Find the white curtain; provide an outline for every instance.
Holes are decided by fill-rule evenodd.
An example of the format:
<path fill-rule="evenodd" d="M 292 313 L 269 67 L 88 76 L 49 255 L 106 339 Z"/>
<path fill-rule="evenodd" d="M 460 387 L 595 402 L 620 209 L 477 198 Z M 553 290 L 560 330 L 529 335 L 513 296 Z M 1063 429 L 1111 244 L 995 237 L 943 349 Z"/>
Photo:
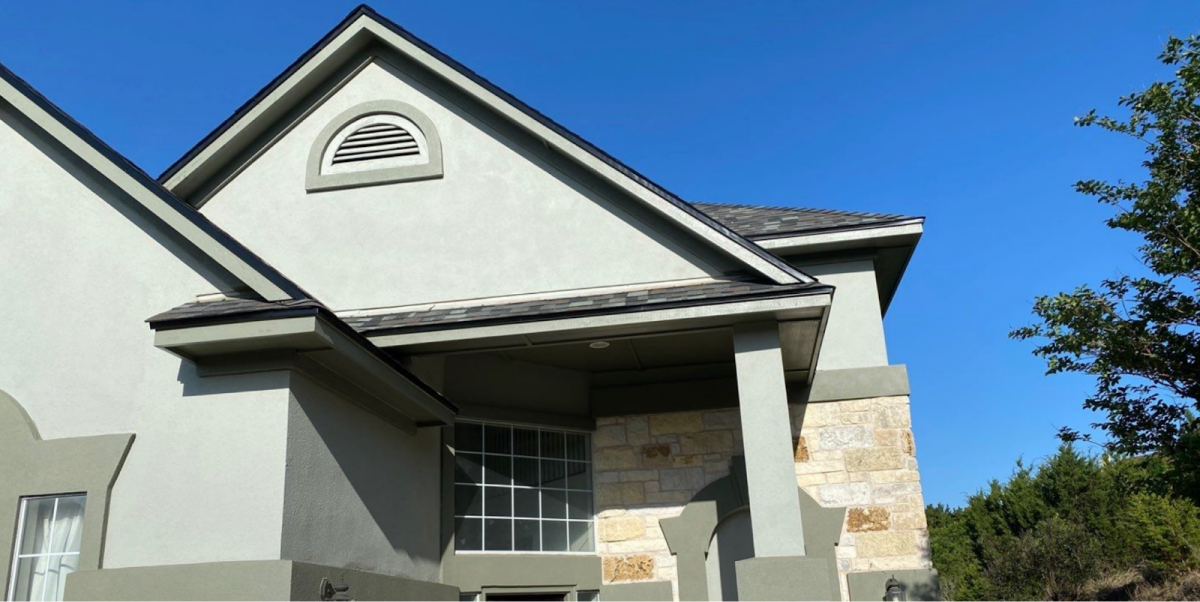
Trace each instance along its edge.
<path fill-rule="evenodd" d="M 10 594 L 10 600 L 61 600 L 66 576 L 77 569 L 86 500 L 84 496 L 67 496 L 59 498 L 40 498 L 27 500 L 24 528 L 18 554 L 31 556 L 19 558 L 14 586 Z"/>

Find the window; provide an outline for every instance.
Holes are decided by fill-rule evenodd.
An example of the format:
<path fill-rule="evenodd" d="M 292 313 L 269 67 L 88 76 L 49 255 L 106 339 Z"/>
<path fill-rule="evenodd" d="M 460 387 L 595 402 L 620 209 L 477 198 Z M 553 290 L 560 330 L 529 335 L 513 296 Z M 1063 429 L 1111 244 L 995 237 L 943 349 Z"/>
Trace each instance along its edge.
<path fill-rule="evenodd" d="M 23 498 L 20 503 L 12 567 L 7 600 L 61 600 L 66 576 L 78 568 L 86 495 L 70 495 L 34 497 Z"/>
<path fill-rule="evenodd" d="M 595 551 L 591 455 L 589 434 L 556 430 L 461 422 L 455 426 L 456 459 L 455 482 L 455 538 L 457 551 L 590 553 Z"/>
<path fill-rule="evenodd" d="M 443 176 L 441 143 L 432 121 L 413 106 L 399 101 L 383 100 L 363 103 L 347 110 L 328 123 L 314 141 L 309 153 L 305 189 L 311 192 L 439 178 Z"/>

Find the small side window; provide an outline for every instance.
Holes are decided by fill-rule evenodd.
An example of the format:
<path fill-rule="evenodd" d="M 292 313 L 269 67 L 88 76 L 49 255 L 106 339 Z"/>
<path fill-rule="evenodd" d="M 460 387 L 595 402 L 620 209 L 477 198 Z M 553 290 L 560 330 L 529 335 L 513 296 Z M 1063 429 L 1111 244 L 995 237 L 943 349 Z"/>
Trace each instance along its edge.
<path fill-rule="evenodd" d="M 61 600 L 66 576 L 78 569 L 84 516 L 86 508 L 86 494 L 72 494 L 22 498 L 19 509 L 11 575 L 7 590 L 7 601 Z"/>

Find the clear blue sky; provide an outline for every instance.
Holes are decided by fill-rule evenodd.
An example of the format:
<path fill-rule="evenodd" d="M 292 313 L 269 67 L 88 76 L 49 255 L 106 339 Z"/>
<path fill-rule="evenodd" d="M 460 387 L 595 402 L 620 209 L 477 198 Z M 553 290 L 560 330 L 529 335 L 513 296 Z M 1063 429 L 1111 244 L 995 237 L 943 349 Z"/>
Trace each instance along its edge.
<path fill-rule="evenodd" d="M 1015 459 L 1037 460 L 1053 451 L 1055 427 L 1092 421 L 1079 405 L 1090 384 L 1080 377 L 1045 377 L 1028 344 L 1007 340 L 1006 331 L 1028 321 L 1032 298 L 1137 268 L 1134 239 L 1104 227 L 1105 210 L 1071 191 L 1079 177 L 1137 177 L 1141 148 L 1111 135 L 1072 127 L 1070 119 L 1092 107 L 1113 108 L 1117 97 L 1164 76 L 1155 58 L 1169 34 L 1200 32 L 1200 7 L 1186 2 L 940 2 L 936 3 L 546 2 L 468 3 L 379 1 L 376 9 L 539 109 L 690 200 L 779 204 L 926 215 L 926 233 L 886 321 L 891 360 L 909 365 L 918 450 L 927 501 L 959 504 L 989 479 L 1010 475 Z M 0 3 L 0 60 L 152 175 L 159 173 L 330 29 L 355 5 L 350 2 L 292 0 L 288 2 L 99 2 L 48 9 L 44 2 Z"/>

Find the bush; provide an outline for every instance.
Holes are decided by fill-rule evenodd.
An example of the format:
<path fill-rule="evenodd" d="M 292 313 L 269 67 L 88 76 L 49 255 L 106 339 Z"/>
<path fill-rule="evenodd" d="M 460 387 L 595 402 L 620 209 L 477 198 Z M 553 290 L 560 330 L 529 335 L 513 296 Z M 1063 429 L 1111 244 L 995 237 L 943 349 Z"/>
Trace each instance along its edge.
<path fill-rule="evenodd" d="M 1185 590 L 1195 583 L 1194 572 L 1200 572 L 1200 510 L 1192 500 L 1173 494 L 1173 468 L 1153 458 L 1124 459 L 1084 456 L 1067 444 L 1035 468 L 1019 464 L 1008 482 L 992 481 L 987 489 L 970 496 L 965 507 L 930 506 L 927 510 L 934 566 L 939 570 L 946 599 L 1119 599 L 1135 595 L 1155 595 L 1170 582 Z"/>

